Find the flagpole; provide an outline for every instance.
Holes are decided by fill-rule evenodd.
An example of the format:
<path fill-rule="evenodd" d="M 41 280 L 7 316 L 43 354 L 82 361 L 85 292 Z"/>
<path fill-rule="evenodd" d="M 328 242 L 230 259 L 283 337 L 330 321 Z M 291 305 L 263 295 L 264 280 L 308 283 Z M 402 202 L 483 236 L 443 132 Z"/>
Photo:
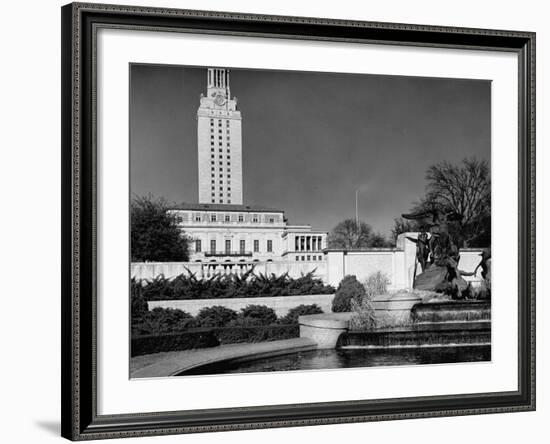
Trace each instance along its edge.
<path fill-rule="evenodd" d="M 355 213 L 356 229 L 359 230 L 359 226 L 358 207 L 358 191 L 360 190 L 356 190 L 355 195 Z"/>

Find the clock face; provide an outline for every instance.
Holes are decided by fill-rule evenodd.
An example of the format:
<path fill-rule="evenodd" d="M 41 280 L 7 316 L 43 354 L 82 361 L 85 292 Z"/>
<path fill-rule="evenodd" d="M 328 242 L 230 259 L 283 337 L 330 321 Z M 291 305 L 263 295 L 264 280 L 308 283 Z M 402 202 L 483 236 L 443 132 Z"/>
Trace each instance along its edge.
<path fill-rule="evenodd" d="M 226 100 L 224 96 L 220 94 L 217 94 L 214 100 L 214 103 L 219 106 L 221 106 L 225 104 L 226 102 Z"/>

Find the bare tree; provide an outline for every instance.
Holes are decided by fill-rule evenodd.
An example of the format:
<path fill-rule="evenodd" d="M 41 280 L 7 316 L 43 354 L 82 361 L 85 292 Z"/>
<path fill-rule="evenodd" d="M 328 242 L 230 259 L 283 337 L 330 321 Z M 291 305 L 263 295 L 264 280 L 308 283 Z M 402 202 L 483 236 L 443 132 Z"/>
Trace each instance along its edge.
<path fill-rule="evenodd" d="M 416 206 L 415 210 L 430 209 L 436 208 L 448 212 L 454 212 L 462 217 L 451 229 L 456 240 L 463 246 L 486 246 L 490 245 L 491 219 L 491 193 L 490 170 L 487 161 L 474 158 L 465 158 L 460 165 L 454 165 L 446 161 L 430 166 L 426 173 L 426 197 Z"/>
<path fill-rule="evenodd" d="M 360 220 L 358 225 L 354 219 L 347 219 L 337 224 L 329 235 L 328 242 L 329 248 L 355 249 L 373 247 L 384 247 L 388 246 L 388 242 L 381 234 L 373 232 L 371 226 Z"/>

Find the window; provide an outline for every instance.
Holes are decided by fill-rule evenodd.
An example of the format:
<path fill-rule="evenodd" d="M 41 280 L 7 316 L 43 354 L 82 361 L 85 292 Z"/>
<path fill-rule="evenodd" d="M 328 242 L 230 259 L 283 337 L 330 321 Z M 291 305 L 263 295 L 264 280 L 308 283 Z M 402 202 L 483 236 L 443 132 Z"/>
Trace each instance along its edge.
<path fill-rule="evenodd" d="M 217 215 L 215 214 L 211 214 L 210 220 L 212 221 L 210 222 L 216 222 L 217 220 Z"/>
<path fill-rule="evenodd" d="M 272 252 L 273 250 L 273 245 L 272 240 L 268 240 L 267 243 L 267 252 Z"/>
<path fill-rule="evenodd" d="M 295 258 L 296 261 L 299 261 L 300 259 L 299 255 L 298 257 L 297 255 Z"/>
<path fill-rule="evenodd" d="M 253 243 L 253 249 L 255 253 L 259 252 L 259 240 L 254 240 Z"/>
<path fill-rule="evenodd" d="M 305 256 L 301 256 L 301 260 L 304 261 L 305 261 Z"/>
<path fill-rule="evenodd" d="M 198 214 L 196 215 L 195 216 L 195 221 L 197 222 L 201 222 L 201 216 L 202 215 Z"/>
<path fill-rule="evenodd" d="M 227 202 L 229 204 L 231 204 L 231 200 L 229 198 Z"/>
<path fill-rule="evenodd" d="M 308 262 L 309 260 L 310 262 L 311 258 L 308 254 L 307 259 Z"/>
<path fill-rule="evenodd" d="M 275 219 L 271 217 L 270 219 L 269 217 L 269 223 L 274 223 L 275 221 Z"/>
<path fill-rule="evenodd" d="M 216 251 L 216 240 L 211 240 L 210 243 L 210 249 L 211 253 L 215 253 Z"/>
<path fill-rule="evenodd" d="M 224 219 L 226 223 L 227 222 L 230 222 L 230 215 L 225 215 Z"/>
<path fill-rule="evenodd" d="M 255 223 L 258 223 L 259 220 L 258 215 L 253 215 L 252 221 Z"/>
<path fill-rule="evenodd" d="M 202 250 L 201 240 L 196 240 L 195 243 L 195 252 L 200 253 Z"/>
<path fill-rule="evenodd" d="M 225 240 L 225 251 L 228 255 L 231 251 L 231 240 Z"/>
<path fill-rule="evenodd" d="M 245 252 L 245 240 L 240 240 L 239 245 L 239 249 L 241 254 L 244 254 Z"/>

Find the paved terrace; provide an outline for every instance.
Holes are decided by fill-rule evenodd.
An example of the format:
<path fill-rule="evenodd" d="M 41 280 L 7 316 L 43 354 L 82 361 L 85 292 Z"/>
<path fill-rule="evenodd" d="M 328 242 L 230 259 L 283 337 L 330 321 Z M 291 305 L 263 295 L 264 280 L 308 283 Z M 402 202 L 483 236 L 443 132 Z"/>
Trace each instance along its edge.
<path fill-rule="evenodd" d="M 313 340 L 308 338 L 293 338 L 284 340 L 256 343 L 243 343 L 222 345 L 217 347 L 171 352 L 165 352 L 134 357 L 130 360 L 130 378 L 147 378 L 173 376 L 184 371 L 204 365 L 245 358 L 257 359 L 316 349 L 318 344 Z"/>

